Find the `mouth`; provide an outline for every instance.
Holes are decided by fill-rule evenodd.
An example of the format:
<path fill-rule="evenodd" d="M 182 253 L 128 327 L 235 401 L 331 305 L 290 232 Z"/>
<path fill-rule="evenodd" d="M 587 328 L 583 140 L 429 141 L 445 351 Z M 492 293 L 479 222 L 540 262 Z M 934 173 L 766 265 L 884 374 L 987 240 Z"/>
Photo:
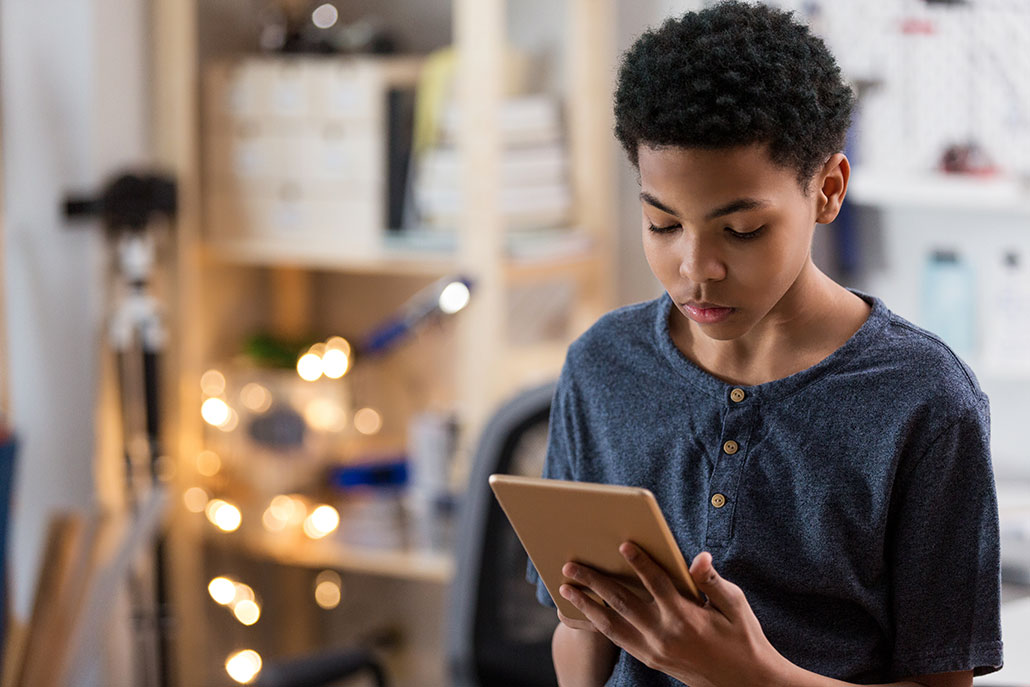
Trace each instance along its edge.
<path fill-rule="evenodd" d="M 685 313 L 690 319 L 700 324 L 715 324 L 723 321 L 729 317 L 736 309 L 734 308 L 706 302 L 697 302 L 692 301 L 681 304 Z"/>

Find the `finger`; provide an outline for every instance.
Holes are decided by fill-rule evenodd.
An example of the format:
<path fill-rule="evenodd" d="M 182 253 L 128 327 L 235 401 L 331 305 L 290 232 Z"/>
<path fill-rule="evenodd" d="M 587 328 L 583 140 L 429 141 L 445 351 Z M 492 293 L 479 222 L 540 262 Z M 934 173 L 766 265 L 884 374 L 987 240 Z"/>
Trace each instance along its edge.
<path fill-rule="evenodd" d="M 659 604 L 668 605 L 673 604 L 676 598 L 682 597 L 669 576 L 648 554 L 635 544 L 627 541 L 621 545 L 619 551 L 631 566 L 646 589 Z"/>
<path fill-rule="evenodd" d="M 601 574 L 587 566 L 569 562 L 563 568 L 563 574 L 580 584 L 588 588 L 603 600 L 611 610 L 634 625 L 641 627 L 647 626 L 651 619 L 644 602 L 623 585 L 609 576 Z"/>
<path fill-rule="evenodd" d="M 748 605 L 742 590 L 736 585 L 722 578 L 714 567 L 711 554 L 707 552 L 701 552 L 694 559 L 689 570 L 699 589 L 706 594 L 711 605 L 728 617 L 734 617 Z"/>
<path fill-rule="evenodd" d="M 588 631 L 597 633 L 597 630 L 589 620 L 583 620 L 570 618 L 566 616 L 559 610 L 556 612 L 561 623 L 573 629 Z"/>
<path fill-rule="evenodd" d="M 569 584 L 564 584 L 559 587 L 560 594 L 582 612 L 596 631 L 601 633 L 619 647 L 625 648 L 635 643 L 639 644 L 642 638 L 639 631 L 622 616 L 596 602 L 581 590 Z"/>

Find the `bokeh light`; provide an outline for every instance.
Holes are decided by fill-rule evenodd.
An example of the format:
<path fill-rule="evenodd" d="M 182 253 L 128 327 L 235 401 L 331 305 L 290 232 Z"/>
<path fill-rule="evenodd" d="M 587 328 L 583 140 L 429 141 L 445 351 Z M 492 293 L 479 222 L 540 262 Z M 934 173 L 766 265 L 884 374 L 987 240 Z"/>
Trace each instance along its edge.
<path fill-rule="evenodd" d="M 442 311 L 447 314 L 453 314 L 461 310 L 467 306 L 470 300 L 470 290 L 463 282 L 452 282 L 445 287 L 441 292 L 439 298 L 439 306 Z"/>
<path fill-rule="evenodd" d="M 225 532 L 232 532 L 236 530 L 240 527 L 242 520 L 242 515 L 240 511 L 236 506 L 221 499 L 211 499 L 204 510 L 209 521 L 221 530 Z"/>
<path fill-rule="evenodd" d="M 208 396 L 218 396 L 225 392 L 226 381 L 224 376 L 219 370 L 211 369 L 203 373 L 200 381 L 202 392 Z"/>
<path fill-rule="evenodd" d="M 312 512 L 304 521 L 303 529 L 305 534 L 311 538 L 316 539 L 324 537 L 332 532 L 338 527 L 340 520 L 338 511 L 330 505 L 320 505 L 312 511 Z"/>
<path fill-rule="evenodd" d="M 209 424 L 218 427 L 223 425 L 231 419 L 231 410 L 226 402 L 219 398 L 208 398 L 203 403 L 201 407 L 201 414 L 203 419 Z"/>
<path fill-rule="evenodd" d="M 209 495 L 205 490 L 199 487 L 190 487 L 184 491 L 183 496 L 184 505 L 191 513 L 203 513 L 209 501 Z"/>
<path fill-rule="evenodd" d="M 260 672 L 262 665 L 262 660 L 260 654 L 253 650 L 249 649 L 245 649 L 231 655 L 226 659 L 225 668 L 228 675 L 236 682 L 242 684 L 248 684 L 253 681 Z"/>
<path fill-rule="evenodd" d="M 321 359 L 318 355 L 309 352 L 301 356 L 297 362 L 297 371 L 299 376 L 306 381 L 314 381 L 321 377 L 323 372 Z"/>
<path fill-rule="evenodd" d="M 255 382 L 250 382 L 243 387 L 240 392 L 240 399 L 242 404 L 249 410 L 255 413 L 260 414 L 265 412 L 271 407 L 272 401 L 272 396 L 268 389 L 262 385 Z"/>
<path fill-rule="evenodd" d="M 354 420 L 354 426 L 357 431 L 366 435 L 373 435 L 379 432 L 382 427 L 382 419 L 380 414 L 375 410 L 371 408 L 362 408 L 355 413 Z"/>
<path fill-rule="evenodd" d="M 348 354 L 342 350 L 336 349 L 328 349 L 322 358 L 322 370 L 324 375 L 331 379 L 338 379 L 344 376 L 350 368 L 350 362 Z"/>
<path fill-rule="evenodd" d="M 236 585 L 231 579 L 221 576 L 213 578 L 209 583 L 208 588 L 209 594 L 214 601 L 221 605 L 227 605 L 234 601 L 236 594 Z"/>
<path fill-rule="evenodd" d="M 327 610 L 335 608 L 339 605 L 342 597 L 342 581 L 339 574 L 331 570 L 324 570 L 317 575 L 315 580 L 314 597 L 318 606 Z"/>
<path fill-rule="evenodd" d="M 246 626 L 250 626 L 256 623 L 260 617 L 260 608 L 256 602 L 257 601 L 244 599 L 235 604 L 232 610 L 234 615 L 239 622 Z"/>
<path fill-rule="evenodd" d="M 314 399 L 304 407 L 303 415 L 306 422 L 313 430 L 328 432 L 340 432 L 346 427 L 346 416 L 342 407 L 337 403 L 328 399 Z"/>
<path fill-rule="evenodd" d="M 198 472 L 202 475 L 208 477 L 216 475 L 221 470 L 221 461 L 219 457 L 215 452 L 208 450 L 204 450 L 199 453 L 196 459 L 196 467 Z"/>
<path fill-rule="evenodd" d="M 318 29 L 326 29 L 330 28 L 336 24 L 339 16 L 337 8 L 333 5 L 329 3 L 324 3 L 313 10 L 312 15 L 312 22 Z"/>

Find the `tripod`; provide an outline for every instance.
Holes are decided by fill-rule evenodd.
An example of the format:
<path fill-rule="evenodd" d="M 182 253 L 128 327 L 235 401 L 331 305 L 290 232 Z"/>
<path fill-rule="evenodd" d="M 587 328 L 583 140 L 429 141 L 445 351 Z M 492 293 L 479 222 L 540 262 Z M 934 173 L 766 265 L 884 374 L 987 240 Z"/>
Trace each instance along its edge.
<path fill-rule="evenodd" d="M 151 293 L 150 282 L 155 260 L 155 239 L 150 229 L 155 220 L 176 216 L 175 181 L 160 176 L 127 174 L 114 179 L 96 199 L 67 199 L 64 210 L 70 219 L 99 215 L 117 265 L 117 282 L 112 295 L 113 306 L 107 331 L 108 346 L 116 354 L 124 462 L 126 501 L 134 518 L 149 492 L 161 483 L 161 448 L 159 368 L 167 337 L 159 302 Z M 167 581 L 165 572 L 166 552 L 164 536 L 159 533 L 154 546 L 129 576 L 129 591 L 137 658 L 134 683 L 143 686 L 166 687 L 170 684 L 171 647 Z"/>

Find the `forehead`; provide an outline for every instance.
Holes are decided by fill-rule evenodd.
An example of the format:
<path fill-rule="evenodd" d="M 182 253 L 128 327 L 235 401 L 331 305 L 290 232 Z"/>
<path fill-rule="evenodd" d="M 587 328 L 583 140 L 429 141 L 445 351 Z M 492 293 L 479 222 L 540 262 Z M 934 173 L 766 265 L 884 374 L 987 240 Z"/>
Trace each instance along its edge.
<path fill-rule="evenodd" d="M 803 199 L 804 195 L 798 183 L 795 170 L 773 163 L 765 145 L 757 145 L 712 149 L 671 147 L 653 148 L 641 145 L 638 154 L 638 164 L 642 191 L 662 200 L 666 204 L 676 208 L 688 208 L 704 211 L 722 203 L 745 197 L 764 199 L 774 203 L 784 203 Z"/>

